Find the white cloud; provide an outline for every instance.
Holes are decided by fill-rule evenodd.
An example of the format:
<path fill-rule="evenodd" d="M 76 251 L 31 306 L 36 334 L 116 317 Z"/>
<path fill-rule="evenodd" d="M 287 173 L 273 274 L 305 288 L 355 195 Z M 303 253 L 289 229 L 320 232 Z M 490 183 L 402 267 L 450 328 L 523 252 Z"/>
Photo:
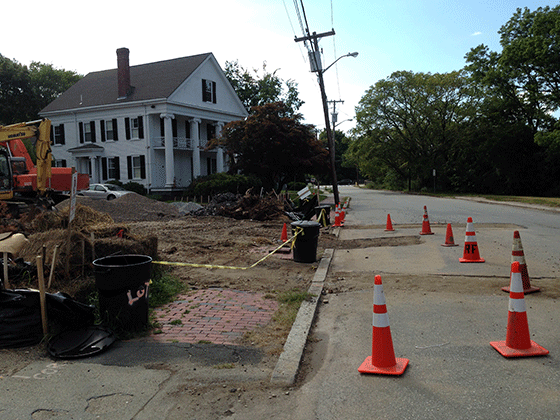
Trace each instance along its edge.
<path fill-rule="evenodd" d="M 473 33 L 472 32 L 471 36 L 477 36 L 482 35 L 482 32 L 478 31 Z"/>

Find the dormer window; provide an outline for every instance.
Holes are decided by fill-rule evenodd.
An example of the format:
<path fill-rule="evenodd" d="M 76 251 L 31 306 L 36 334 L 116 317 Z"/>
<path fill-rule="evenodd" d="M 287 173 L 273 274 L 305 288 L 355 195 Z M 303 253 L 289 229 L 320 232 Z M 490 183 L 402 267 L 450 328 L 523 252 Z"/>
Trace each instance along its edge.
<path fill-rule="evenodd" d="M 207 102 L 216 103 L 216 82 L 204 79 L 202 79 L 202 96 L 203 102 Z"/>

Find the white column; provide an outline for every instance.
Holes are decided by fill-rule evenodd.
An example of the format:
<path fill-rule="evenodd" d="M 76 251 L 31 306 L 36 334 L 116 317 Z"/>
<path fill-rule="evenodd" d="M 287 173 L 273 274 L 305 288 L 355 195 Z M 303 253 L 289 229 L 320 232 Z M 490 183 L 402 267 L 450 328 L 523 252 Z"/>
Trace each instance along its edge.
<path fill-rule="evenodd" d="M 160 117 L 164 119 L 164 130 L 165 152 L 165 159 L 166 179 L 165 188 L 172 188 L 174 185 L 174 177 L 175 173 L 174 168 L 173 136 L 172 124 L 173 114 L 161 114 Z"/>
<path fill-rule="evenodd" d="M 194 118 L 190 120 L 190 134 L 193 151 L 193 180 L 201 175 L 200 150 L 199 146 L 200 144 L 199 124 L 201 123 L 201 119 Z"/>
<path fill-rule="evenodd" d="M 97 157 L 93 156 L 92 156 L 88 159 L 90 159 L 92 174 L 91 179 L 91 183 L 97 183 L 101 182 L 98 171 L 97 162 Z"/>
<path fill-rule="evenodd" d="M 222 148 L 218 146 L 217 151 L 217 171 L 218 173 L 223 172 L 225 171 L 224 164 L 224 153 Z M 223 122 L 219 122 L 215 124 L 216 128 L 216 138 L 222 137 L 221 136 L 221 134 L 224 124 Z"/>

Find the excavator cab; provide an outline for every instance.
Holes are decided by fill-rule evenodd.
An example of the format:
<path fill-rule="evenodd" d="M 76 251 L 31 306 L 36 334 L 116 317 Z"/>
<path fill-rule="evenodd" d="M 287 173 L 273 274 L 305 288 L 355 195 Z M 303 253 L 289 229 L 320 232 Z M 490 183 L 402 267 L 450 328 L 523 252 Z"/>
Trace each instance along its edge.
<path fill-rule="evenodd" d="M 6 149 L 0 146 L 0 200 L 4 200 L 13 198 L 13 184 L 12 169 L 10 163 L 10 158 Z"/>

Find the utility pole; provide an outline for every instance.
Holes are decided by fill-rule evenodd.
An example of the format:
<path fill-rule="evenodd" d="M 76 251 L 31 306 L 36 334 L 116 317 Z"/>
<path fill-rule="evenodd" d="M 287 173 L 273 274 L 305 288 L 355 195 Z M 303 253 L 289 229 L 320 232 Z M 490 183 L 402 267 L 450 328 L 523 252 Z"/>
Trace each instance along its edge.
<path fill-rule="evenodd" d="M 314 32 L 310 35 L 302 37 L 296 37 L 294 42 L 311 41 L 312 49 L 309 53 L 311 71 L 317 73 L 318 80 L 320 88 L 323 106 L 326 129 L 329 148 L 329 152 L 331 165 L 331 174 L 332 186 L 335 204 L 340 203 L 335 163 L 335 153 L 334 136 L 330 126 L 328 106 L 323 77 L 324 70 L 322 68 L 318 40 L 323 37 L 335 35 L 334 28 L 331 31 L 318 34 Z"/>
<path fill-rule="evenodd" d="M 328 101 L 328 103 L 333 105 L 332 120 L 332 125 L 333 135 L 336 142 L 336 127 L 337 119 L 336 104 L 339 103 L 343 104 L 345 102 L 342 100 L 332 100 Z"/>

